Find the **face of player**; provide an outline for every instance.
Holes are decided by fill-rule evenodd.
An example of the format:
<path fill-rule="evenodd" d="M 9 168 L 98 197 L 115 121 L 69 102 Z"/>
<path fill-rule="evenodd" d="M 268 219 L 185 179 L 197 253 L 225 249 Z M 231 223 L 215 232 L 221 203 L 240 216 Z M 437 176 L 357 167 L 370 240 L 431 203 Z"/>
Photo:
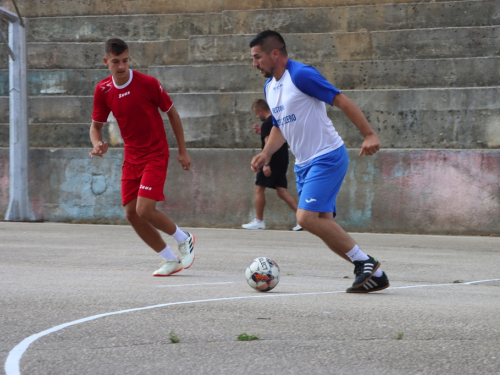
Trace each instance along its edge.
<path fill-rule="evenodd" d="M 263 51 L 260 46 L 255 46 L 251 48 L 251 52 L 253 59 L 253 66 L 257 68 L 266 78 L 270 78 L 274 75 L 275 65 L 272 54 L 275 50 L 268 54 Z"/>
<path fill-rule="evenodd" d="M 129 78 L 130 78 L 129 63 L 130 58 L 128 50 L 121 54 L 117 56 L 118 55 L 111 54 L 104 58 L 103 60 L 105 64 L 109 69 L 117 86 L 120 86 L 128 82 Z"/>
<path fill-rule="evenodd" d="M 257 118 L 262 121 L 266 120 L 267 117 L 265 116 L 264 111 L 263 111 L 259 109 L 253 109 L 253 111 Z"/>

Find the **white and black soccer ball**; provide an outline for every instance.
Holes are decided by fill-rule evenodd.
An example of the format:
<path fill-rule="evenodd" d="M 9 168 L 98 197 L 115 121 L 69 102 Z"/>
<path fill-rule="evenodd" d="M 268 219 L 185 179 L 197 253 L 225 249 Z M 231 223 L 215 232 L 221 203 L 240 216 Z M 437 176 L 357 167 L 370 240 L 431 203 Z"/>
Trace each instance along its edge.
<path fill-rule="evenodd" d="M 273 260 L 266 257 L 260 257 L 255 259 L 247 266 L 245 274 L 248 284 L 253 288 L 258 291 L 264 292 L 273 289 L 278 284 L 280 276 L 280 269 L 277 263 Z"/>

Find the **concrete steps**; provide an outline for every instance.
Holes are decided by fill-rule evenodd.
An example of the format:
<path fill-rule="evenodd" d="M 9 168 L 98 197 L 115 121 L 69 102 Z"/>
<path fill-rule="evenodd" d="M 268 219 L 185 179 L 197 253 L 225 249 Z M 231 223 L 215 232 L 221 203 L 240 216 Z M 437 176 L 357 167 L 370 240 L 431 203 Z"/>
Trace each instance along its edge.
<path fill-rule="evenodd" d="M 360 106 L 379 136 L 384 148 L 451 148 L 460 149 L 500 147 L 500 113 L 497 102 L 490 99 L 500 97 L 500 86 L 479 88 L 380 90 L 347 90 L 343 92 Z M 258 148 L 260 143 L 251 130 L 254 119 L 249 113 L 248 103 L 261 96 L 261 92 L 238 92 L 240 93 L 170 94 L 183 120 L 188 148 Z M 75 147 L 88 147 L 88 121 L 91 117 L 93 97 L 89 96 L 30 97 L 30 117 L 31 128 L 37 128 L 37 134 L 42 134 L 44 128 L 51 135 L 39 138 L 31 137 L 33 144 L 57 147 L 68 145 Z M 343 137 L 348 147 L 360 147 L 361 138 L 356 128 L 335 107 L 328 107 L 328 113 L 336 128 Z M 3 135 L 6 131 L 8 119 L 2 111 L 0 120 Z M 166 126 L 171 145 L 175 147 L 175 140 L 169 126 Z M 0 108 L 8 106 L 8 99 L 0 99 Z M 168 118 L 163 115 L 166 124 Z"/>
<path fill-rule="evenodd" d="M 364 32 L 340 33 L 300 34 L 287 34 L 286 39 L 289 56 L 293 59 L 309 63 L 341 61 L 386 60 L 452 58 L 498 56 L 500 49 L 497 41 L 500 36 L 500 26 L 449 28 Z M 248 44 L 254 34 L 243 35 L 191 36 L 189 42 L 189 64 L 232 64 L 246 61 L 251 63 L 250 51 Z"/>
<path fill-rule="evenodd" d="M 120 206 L 118 191 L 123 149 L 114 148 L 103 158 L 90 159 L 88 134 L 95 83 L 108 74 L 102 63 L 102 43 L 112 35 L 122 37 L 130 43 L 132 52 L 131 67 L 157 76 L 171 95 L 181 115 L 193 164 L 188 176 L 173 163 L 168 177 L 169 202 L 162 206 L 181 218 L 180 225 L 217 226 L 231 218 L 229 226 L 239 227 L 244 219 L 252 218 L 253 176 L 248 162 L 261 144 L 251 127 L 255 120 L 249 106 L 255 98 L 262 97 L 263 77 L 252 67 L 247 41 L 262 29 L 273 28 L 284 34 L 292 58 L 312 64 L 360 106 L 379 135 L 384 149 L 373 157 L 356 157 L 362 140 L 357 130 L 338 109 L 328 107 L 329 115 L 350 149 L 351 164 L 339 200 L 339 222 L 349 231 L 364 231 L 451 234 L 485 234 L 498 232 L 499 203 L 498 184 L 500 166 L 499 53 L 500 2 L 496 0 L 288 0 L 250 0 L 245 2 L 230 0 L 127 0 L 116 2 L 70 2 L 66 0 L 26 0 L 18 3 L 24 16 L 30 17 L 29 42 L 30 143 L 32 148 L 30 163 L 30 191 L 37 218 L 61 221 L 109 220 L 109 209 L 99 216 L 81 206 Z M 0 53 L 0 183 L 0 211 L 5 213 L 8 203 L 8 124 L 7 57 Z M 292 212 L 273 194 L 268 202 L 274 218 L 268 224 L 277 226 L 296 222 Z M 106 175 L 113 189 L 96 196 L 90 187 L 94 175 Z M 115 142 L 112 122 L 104 128 L 105 139 Z M 177 146 L 164 116 L 170 146 Z M 11 0 L 0 0 L 0 7 L 12 7 Z M 220 186 L 231 186 L 220 195 Z M 289 182 L 294 179 L 289 168 Z"/>
<path fill-rule="evenodd" d="M 204 1 L 194 0 L 123 0 L 119 2 L 105 1 L 72 2 L 70 7 L 67 0 L 26 0 L 18 5 L 22 15 L 26 17 L 80 16 L 85 15 L 156 14 L 165 14 L 211 12 L 220 12 L 227 10 L 273 9 L 286 7 L 291 8 L 314 7 L 327 7 L 357 5 L 392 4 L 450 2 L 458 2 L 462 0 L 288 0 L 284 5 L 282 0 L 250 0 L 246 1 L 232 0 L 208 0 Z M 0 6 L 15 12 L 15 8 L 10 0 L 0 0 Z"/>
<path fill-rule="evenodd" d="M 314 66 L 331 82 L 343 90 L 378 89 L 392 89 L 454 87 L 477 87 L 500 86 L 500 77 L 497 72 L 500 71 L 500 57 L 474 57 L 472 58 L 460 58 L 413 60 L 398 60 L 346 61 L 322 63 L 315 63 Z M 215 92 L 262 91 L 265 80 L 260 73 L 251 64 L 220 65 L 159 66 L 149 68 L 149 74 L 153 75 L 163 82 L 168 82 L 169 91 L 173 93 L 204 93 Z"/>
<path fill-rule="evenodd" d="M 53 43 L 48 42 L 28 43 L 28 69 L 97 69 L 105 68 L 104 64 L 102 60 L 104 56 L 103 43 L 88 43 L 66 42 Z M 133 51 L 130 66 L 133 68 L 146 68 L 151 65 L 163 65 L 165 64 L 182 65 L 188 64 L 186 52 L 188 44 L 188 40 L 166 40 L 162 41 L 153 41 L 145 43 L 141 42 L 129 42 L 130 49 Z M 8 57 L 5 53 L 0 56 L 0 66 L 6 70 L 8 67 Z"/>
<path fill-rule="evenodd" d="M 226 10 L 217 13 L 151 14 L 101 16 L 47 17 L 30 19 L 28 33 L 28 42 L 96 42 L 101 43 L 112 35 L 118 35 L 126 41 L 156 41 L 166 39 L 188 39 L 191 35 L 255 34 L 266 28 L 274 29 L 282 33 L 321 33 L 394 30 L 402 29 L 436 28 L 499 25 L 500 18 L 496 16 L 500 11 L 500 4 L 493 0 L 468 1 L 433 3 L 386 4 L 359 6 L 331 6 L 319 8 L 288 8 L 238 11 Z"/>

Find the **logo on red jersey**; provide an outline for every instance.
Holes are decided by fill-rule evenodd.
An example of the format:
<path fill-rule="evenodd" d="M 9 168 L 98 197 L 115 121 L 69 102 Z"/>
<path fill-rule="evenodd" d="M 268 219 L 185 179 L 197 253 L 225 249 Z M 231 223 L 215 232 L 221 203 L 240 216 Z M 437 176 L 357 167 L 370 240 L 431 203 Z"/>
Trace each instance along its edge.
<path fill-rule="evenodd" d="M 106 84 L 104 84 L 101 86 L 101 90 L 105 93 L 109 92 L 111 89 L 111 84 L 110 82 Z"/>
<path fill-rule="evenodd" d="M 127 92 L 119 94 L 119 98 L 125 97 L 126 96 L 130 94 L 130 91 Z"/>

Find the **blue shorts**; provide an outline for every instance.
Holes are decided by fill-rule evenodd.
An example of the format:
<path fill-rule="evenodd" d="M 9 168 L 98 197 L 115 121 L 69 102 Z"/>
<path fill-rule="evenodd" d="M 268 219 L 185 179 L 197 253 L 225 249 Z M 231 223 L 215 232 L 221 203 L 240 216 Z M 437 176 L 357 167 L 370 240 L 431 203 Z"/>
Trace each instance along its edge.
<path fill-rule="evenodd" d="M 298 208 L 309 211 L 327 213 L 332 212 L 336 217 L 336 198 L 340 189 L 348 168 L 348 154 L 344 144 L 341 147 L 327 154 L 318 157 L 306 166 L 301 167 L 295 166 L 296 182 L 299 199 Z"/>

